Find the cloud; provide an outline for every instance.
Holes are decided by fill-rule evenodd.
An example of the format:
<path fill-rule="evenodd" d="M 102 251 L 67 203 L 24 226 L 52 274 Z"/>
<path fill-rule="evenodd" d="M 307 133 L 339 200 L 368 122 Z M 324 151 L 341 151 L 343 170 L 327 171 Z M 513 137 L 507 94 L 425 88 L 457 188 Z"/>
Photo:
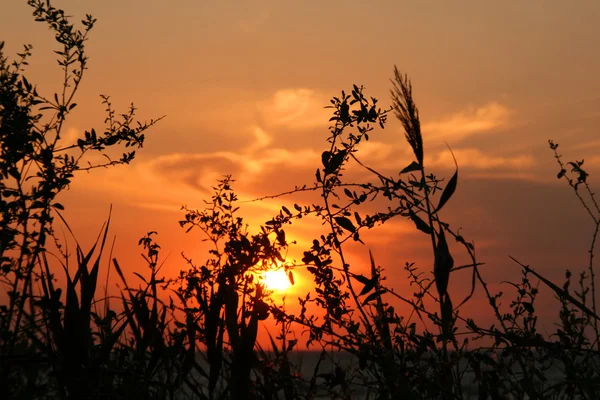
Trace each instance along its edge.
<path fill-rule="evenodd" d="M 268 147 L 272 142 L 272 138 L 263 128 L 256 126 L 252 128 L 252 133 L 254 136 L 255 140 L 246 150 L 246 152 L 252 152 Z"/>
<path fill-rule="evenodd" d="M 516 171 L 506 172 L 500 172 L 492 170 L 487 170 L 487 172 L 476 172 L 469 174 L 469 179 L 482 179 L 489 180 L 491 179 L 509 181 L 523 181 L 539 183 L 541 178 L 534 173 L 530 172 L 520 172 Z"/>
<path fill-rule="evenodd" d="M 236 190 L 240 198 L 252 198 L 268 192 L 275 192 L 285 186 L 284 191 L 293 188 L 293 184 L 303 184 L 305 178 L 310 179 L 320 162 L 321 149 L 315 149 L 311 146 L 292 148 L 289 140 L 277 141 L 274 133 L 286 129 L 321 124 L 324 118 L 320 113 L 329 114 L 314 90 L 298 88 L 279 90 L 267 101 L 261 104 L 261 122 L 241 131 L 248 139 L 241 141 L 243 147 L 237 149 L 232 145 L 229 150 L 206 153 L 176 152 L 159 156 L 149 160 L 139 159 L 127 176 L 113 176 L 114 185 L 128 202 L 145 208 L 168 209 L 175 204 L 192 203 L 211 194 L 216 183 L 226 174 L 231 174 L 236 181 Z M 408 147 L 399 143 L 391 144 L 380 141 L 369 141 L 359 144 L 359 158 L 378 170 L 385 168 L 402 168 L 410 162 L 411 157 Z M 460 166 L 487 171 L 497 168 L 512 170 L 534 166 L 533 157 L 525 155 L 506 157 L 484 154 L 480 150 L 468 148 L 454 151 Z M 508 112 L 501 105 L 493 104 L 478 109 L 468 118 L 465 113 L 447 119 L 435 125 L 439 128 L 452 122 L 456 133 L 459 125 L 463 126 L 462 132 L 473 132 L 501 124 L 500 119 Z M 453 160 L 448 150 L 433 155 L 425 161 L 427 166 L 454 168 Z M 161 188 L 160 193 L 154 188 Z"/>
<path fill-rule="evenodd" d="M 317 126 L 327 126 L 327 122 L 331 113 L 328 109 L 323 109 L 327 103 L 327 99 L 313 90 L 304 88 L 280 89 L 267 101 L 260 103 L 260 118 L 267 125 L 273 127 L 284 127 L 292 129 L 304 129 Z"/>
<path fill-rule="evenodd" d="M 582 150 L 580 149 L 588 150 L 591 148 L 600 147 L 600 139 L 595 139 L 591 140 L 588 140 L 574 145 L 568 146 L 569 149 L 574 150 Z"/>
<path fill-rule="evenodd" d="M 498 168 L 511 169 L 517 169 L 530 168 L 535 165 L 535 159 L 530 155 L 519 155 L 511 157 L 496 156 L 483 153 L 482 150 L 471 148 L 453 150 L 455 156 L 460 167 L 466 167 L 481 170 L 486 170 Z M 455 164 L 450 151 L 443 151 L 438 153 L 433 157 L 428 158 L 426 155 L 425 165 L 428 166 L 454 168 Z"/>
<path fill-rule="evenodd" d="M 62 144 L 65 146 L 76 144 L 77 140 L 78 139 L 83 137 L 84 135 L 81 130 L 77 128 L 72 127 L 67 129 L 65 133 L 63 133 L 62 138 Z"/>
<path fill-rule="evenodd" d="M 257 140 L 248 147 L 238 152 L 219 152 L 204 154 L 182 153 L 174 153 L 158 157 L 146 163 L 144 169 L 157 177 L 170 182 L 179 181 L 202 192 L 211 192 L 216 180 L 227 174 L 231 174 L 237 180 L 248 186 L 262 181 L 261 176 L 271 170 L 279 170 L 284 171 L 291 168 L 299 168 L 317 165 L 320 156 L 316 151 L 309 149 L 301 149 L 293 150 L 281 148 L 269 148 L 270 136 L 260 128 L 257 128 L 253 131 Z"/>
<path fill-rule="evenodd" d="M 399 151 L 396 145 L 380 142 L 375 141 L 371 140 L 372 141 L 368 141 L 360 143 L 358 147 L 358 155 L 361 160 L 375 160 L 380 161 L 388 159 L 394 153 Z"/>
<path fill-rule="evenodd" d="M 512 156 L 493 155 L 476 148 L 452 149 L 460 168 L 465 168 L 471 170 L 484 171 L 497 170 L 495 172 L 530 169 L 536 165 L 535 158 L 529 154 L 520 154 Z M 398 171 L 410 164 L 414 157 L 411 150 L 406 146 L 395 144 L 388 144 L 380 142 L 366 142 L 360 144 L 357 156 L 360 160 L 385 175 L 387 171 Z M 447 149 L 435 152 L 426 152 L 424 163 L 426 167 L 454 169 L 455 163 L 451 153 Z M 363 169 L 352 163 L 350 169 L 356 171 Z"/>
<path fill-rule="evenodd" d="M 486 132 L 506 126 L 511 112 L 507 107 L 496 102 L 492 102 L 474 109 L 473 108 L 454 114 L 439 121 L 424 124 L 422 129 L 424 137 L 430 140 L 461 140 L 472 135 Z"/>
<path fill-rule="evenodd" d="M 596 166 L 600 166 L 600 156 L 593 156 L 588 159 L 589 158 L 584 158 L 585 164 L 581 167 L 585 170 L 585 167 L 588 165 L 596 167 Z"/>

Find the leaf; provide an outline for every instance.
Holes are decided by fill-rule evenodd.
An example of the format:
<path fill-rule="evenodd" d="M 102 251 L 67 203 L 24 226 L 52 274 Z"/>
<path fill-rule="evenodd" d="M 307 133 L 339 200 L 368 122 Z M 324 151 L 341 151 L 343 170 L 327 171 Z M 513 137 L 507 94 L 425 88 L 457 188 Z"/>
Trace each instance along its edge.
<path fill-rule="evenodd" d="M 401 174 L 414 171 L 422 170 L 422 167 L 418 162 L 414 161 L 413 162 L 404 168 L 400 173 Z"/>
<path fill-rule="evenodd" d="M 352 232 L 353 234 L 356 230 L 356 228 L 353 224 L 348 218 L 344 217 L 336 217 L 334 218 L 336 222 L 336 223 L 346 230 Z"/>
<path fill-rule="evenodd" d="M 446 203 L 451 197 L 455 191 L 457 186 L 458 173 L 458 169 L 456 171 L 446 186 L 446 187 L 442 193 L 439 203 L 434 213 L 437 213 Z"/>
<path fill-rule="evenodd" d="M 534 312 L 534 308 L 531 302 L 523 302 L 522 304 L 524 308 L 528 313 L 533 314 Z"/>
<path fill-rule="evenodd" d="M 329 165 L 329 161 L 331 157 L 331 152 L 327 151 L 324 151 L 321 156 L 322 164 L 326 171 L 328 169 Z"/>
<path fill-rule="evenodd" d="M 22 78 L 22 79 L 25 86 L 28 92 L 30 92 L 32 87 L 30 83 L 28 81 L 23 75 Z"/>
<path fill-rule="evenodd" d="M 293 275 L 292 271 L 289 271 L 288 273 L 288 277 L 291 285 L 294 285 L 295 284 Z"/>
<path fill-rule="evenodd" d="M 353 194 L 352 193 L 348 188 L 344 188 L 344 192 L 349 198 L 353 198 Z"/>
<path fill-rule="evenodd" d="M 293 349 L 296 345 L 298 341 L 297 339 L 291 339 L 293 340 L 288 340 L 288 344 L 287 351 L 289 352 L 293 350 Z"/>
<path fill-rule="evenodd" d="M 365 285 L 369 284 L 371 281 L 370 279 L 362 275 L 357 275 L 355 274 L 351 276 L 354 278 Z"/>
<path fill-rule="evenodd" d="M 363 301 L 363 305 L 365 305 L 371 301 L 376 299 L 380 297 L 382 294 L 386 293 L 386 291 L 385 289 L 381 289 L 372 293 Z"/>
<path fill-rule="evenodd" d="M 144 277 L 142 277 L 144 276 L 136 272 L 133 272 L 133 274 L 137 276 L 139 278 L 145 283 L 148 284 L 148 283 Z"/>
<path fill-rule="evenodd" d="M 455 157 L 452 151 L 448 145 L 448 147 L 452 156 L 455 164 L 456 170 L 454 174 L 446 186 L 440 198 L 440 201 L 434 213 L 437 213 L 445 204 L 451 197 L 455 191 L 457 186 L 458 174 L 458 165 Z"/>
<path fill-rule="evenodd" d="M 450 253 L 444 234 L 443 228 L 440 225 L 440 233 L 437 235 L 438 239 L 434 255 L 434 275 L 436 284 L 440 298 L 446 295 L 449 280 L 450 272 L 454 264 L 454 261 Z"/>
<path fill-rule="evenodd" d="M 119 137 L 115 135 L 116 136 L 111 136 L 107 138 L 106 137 L 105 144 L 107 146 L 111 146 L 115 144 L 119 141 Z"/>
<path fill-rule="evenodd" d="M 325 169 L 325 173 L 328 174 L 334 173 L 342 164 L 344 160 L 347 153 L 347 151 L 345 150 L 340 150 L 331 157 Z"/>
<path fill-rule="evenodd" d="M 9 175 L 10 175 L 15 179 L 18 181 L 21 179 L 21 175 L 18 170 L 19 169 L 14 168 L 10 168 L 8 171 Z"/>
<path fill-rule="evenodd" d="M 409 209 L 409 215 L 415 224 L 417 228 L 418 229 L 427 234 L 431 234 L 432 230 L 430 226 L 426 223 L 411 209 Z"/>
<path fill-rule="evenodd" d="M 359 296 L 365 295 L 366 294 L 372 290 L 375 286 L 377 282 L 378 277 L 375 278 L 367 281 L 367 282 L 359 294 Z"/>

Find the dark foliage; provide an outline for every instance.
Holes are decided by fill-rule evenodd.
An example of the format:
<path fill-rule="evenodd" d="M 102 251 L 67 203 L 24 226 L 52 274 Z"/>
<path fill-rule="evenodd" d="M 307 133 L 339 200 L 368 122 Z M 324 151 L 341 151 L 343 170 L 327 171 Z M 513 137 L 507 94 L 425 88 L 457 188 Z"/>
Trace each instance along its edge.
<path fill-rule="evenodd" d="M 95 21 L 90 15 L 82 21 L 83 31 L 76 28 L 63 12 L 46 1 L 29 0 L 36 21 L 48 24 L 60 48 L 58 62 L 64 73 L 63 90 L 45 98 L 24 75 L 32 47 L 27 45 L 12 63 L 0 49 L 0 276 L 3 291 L 0 308 L 0 384 L 7 399 L 176 399 L 313 399 L 323 395 L 333 398 L 484 399 L 600 399 L 599 338 L 593 257 L 600 221 L 600 209 L 591 190 L 583 160 L 564 164 L 556 143 L 549 142 L 560 167 L 558 178 L 566 181 L 594 222 L 588 270 L 578 272 L 577 288 L 572 288 L 572 273 L 567 271 L 562 286 L 549 280 L 530 267 L 515 260 L 521 270 L 521 280 L 505 283 L 515 296 L 503 306 L 504 293 L 491 293 L 480 271 L 474 245 L 439 215 L 458 188 L 458 169 L 447 182 L 428 172 L 423 162 L 424 144 L 410 79 L 394 69 L 391 109 L 384 109 L 358 85 L 331 100 L 330 134 L 313 182 L 283 194 L 266 196 L 271 199 L 305 191 L 319 193 L 318 203 L 285 207 L 252 234 L 240 215 L 239 204 L 230 175 L 219 181 L 213 197 L 202 210 L 185 208 L 181 228 L 200 232 L 212 246 L 205 261 L 197 262 L 185 256 L 186 266 L 177 279 L 169 281 L 161 277 L 160 247 L 152 231 L 140 240 L 148 270 L 134 273 L 141 283 L 131 288 L 117 259 L 111 264 L 123 287 L 116 301 L 97 291 L 101 261 L 107 244 L 110 216 L 91 249 L 84 252 L 74 237 L 62 241 L 54 234 L 57 223 L 69 227 L 59 212 L 64 209 L 57 199 L 79 171 L 130 163 L 145 140 L 145 133 L 157 120 L 136 124 L 134 107 L 118 116 L 106 95 L 101 97 L 108 110 L 103 131 L 88 130 L 74 143 L 63 143 L 62 130 L 69 113 L 75 108 L 74 97 L 86 68 L 85 41 Z M 348 262 L 348 245 L 364 242 L 360 235 L 394 218 L 408 218 L 431 242 L 432 266 L 423 270 L 408 262 L 403 269 L 415 291 L 409 298 L 386 285 L 386 273 L 367 248 L 370 273 L 362 274 Z M 368 140 L 376 128 L 384 130 L 390 110 L 401 122 L 416 159 L 394 176 L 385 176 L 361 162 L 357 145 Z M 314 282 L 314 290 L 297 299 L 302 311 L 294 316 L 273 301 L 259 274 L 280 264 L 294 284 L 294 269 L 306 268 Z M 296 266 L 285 257 L 292 242 L 284 229 L 301 218 L 314 218 L 327 232 L 315 238 Z M 543 336 L 537 329 L 536 303 L 540 285 L 554 293 L 560 307 L 556 332 Z M 484 292 L 496 321 L 488 328 L 463 315 L 462 307 L 478 288 Z M 307 344 L 319 352 L 311 374 L 303 373 L 291 355 L 297 355 L 298 331 L 308 332 Z M 448 290 L 455 271 L 471 269 L 471 294 L 457 302 Z M 278 333 L 269 332 L 270 349 L 257 342 L 261 321 L 275 320 Z M 370 173 L 365 181 L 348 182 L 345 173 L 352 163 Z M 104 164 L 84 164 L 86 155 L 96 153 L 107 157 Z M 455 265 L 454 258 L 460 250 L 471 260 L 467 265 Z M 113 148 L 129 148 L 121 157 L 111 158 Z M 59 288 L 54 277 L 63 273 L 67 283 Z M 366 212 L 364 205 L 379 206 L 378 211 Z M 392 304 L 406 305 L 401 315 Z M 67 249 L 75 242 L 74 257 Z"/>

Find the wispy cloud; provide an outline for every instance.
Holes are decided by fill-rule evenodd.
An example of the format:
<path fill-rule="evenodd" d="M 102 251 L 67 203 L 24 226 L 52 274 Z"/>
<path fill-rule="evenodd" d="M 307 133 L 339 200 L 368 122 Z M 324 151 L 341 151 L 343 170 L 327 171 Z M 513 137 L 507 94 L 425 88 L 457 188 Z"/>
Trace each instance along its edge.
<path fill-rule="evenodd" d="M 258 126 L 256 126 L 251 129 L 251 131 L 255 139 L 245 151 L 251 153 L 267 147 L 272 143 L 272 138 L 265 130 Z"/>
<path fill-rule="evenodd" d="M 388 159 L 400 150 L 397 145 L 374 141 L 370 140 L 365 142 L 360 143 L 358 147 L 358 154 L 361 160 L 369 160 L 382 161 Z"/>
<path fill-rule="evenodd" d="M 291 129 L 304 129 L 321 125 L 326 127 L 328 122 L 331 112 L 323 107 L 328 103 L 326 97 L 311 89 L 302 88 L 280 89 L 267 101 L 260 103 L 260 118 L 262 123 L 272 127 L 283 127 Z"/>
<path fill-rule="evenodd" d="M 241 146 L 233 144 L 225 151 L 198 153 L 175 152 L 158 156 L 149 160 L 139 159 L 128 171 L 126 176 L 107 171 L 107 180 L 112 181 L 113 193 L 123 193 L 122 199 L 140 207 L 164 210 L 173 208 L 175 204 L 193 203 L 210 195 L 217 180 L 230 173 L 237 180 L 236 189 L 241 198 L 250 198 L 282 189 L 286 190 L 293 189 L 288 184 L 301 184 L 310 182 L 286 182 L 292 177 L 311 177 L 320 163 L 321 150 L 310 146 L 301 147 L 295 142 L 276 140 L 278 135 L 288 129 L 313 127 L 319 124 L 326 124 L 329 111 L 323 109 L 323 101 L 314 90 L 297 88 L 278 90 L 271 98 L 260 105 L 260 122 L 239 130 L 244 136 Z M 501 125 L 508 112 L 503 106 L 493 103 L 470 113 L 461 113 L 430 126 L 440 129 L 453 126 L 455 137 Z M 411 161 L 408 147 L 401 143 L 388 143 L 370 140 L 359 145 L 359 158 L 376 169 L 401 169 Z M 531 156 L 521 155 L 507 157 L 487 154 L 477 149 L 468 148 L 454 150 L 461 167 L 487 171 L 494 169 L 511 170 L 532 166 L 535 162 Z M 449 152 L 445 150 L 436 154 L 432 152 L 425 162 L 427 166 L 454 168 L 454 162 Z M 347 173 L 355 173 L 354 167 L 350 167 Z"/>
<path fill-rule="evenodd" d="M 487 154 L 478 149 L 472 148 L 467 148 L 463 149 L 454 149 L 453 152 L 459 164 L 460 168 L 464 167 L 481 170 L 487 170 L 496 168 L 509 169 L 516 169 L 529 168 L 535 166 L 535 159 L 530 155 L 502 156 L 498 156 Z M 434 156 L 428 159 L 426 158 L 425 165 L 440 167 L 454 168 L 454 161 L 450 152 L 446 150 L 438 153 Z"/>
<path fill-rule="evenodd" d="M 585 164 L 581 167 L 585 169 L 585 166 L 588 165 L 593 166 L 595 167 L 600 166 L 600 156 L 591 156 L 593 157 L 585 158 L 584 157 Z"/>
<path fill-rule="evenodd" d="M 182 181 L 202 192 L 210 192 L 217 179 L 226 174 L 231 174 L 237 179 L 247 184 L 261 182 L 261 175 L 271 169 L 279 169 L 283 171 L 290 168 L 298 168 L 316 164 L 319 158 L 317 152 L 308 149 L 292 150 L 277 148 L 267 148 L 257 152 L 247 153 L 221 152 L 206 154 L 195 154 L 175 153 L 159 157 L 146 164 L 145 168 L 157 176 L 170 181 L 177 180 Z"/>
<path fill-rule="evenodd" d="M 477 108 L 471 108 L 454 114 L 435 122 L 427 123 L 423 125 L 424 138 L 431 140 L 459 141 L 475 134 L 485 133 L 507 125 L 511 112 L 508 107 L 496 102 L 492 102 Z"/>
<path fill-rule="evenodd" d="M 285 181 L 285 177 L 294 171 L 310 169 L 319 163 L 320 153 L 309 148 L 292 149 L 276 147 L 272 147 L 272 135 L 262 128 L 255 126 L 247 130 L 252 139 L 249 144 L 237 151 L 224 151 L 205 153 L 189 153 L 179 152 L 166 154 L 150 159 L 139 159 L 125 171 L 114 169 L 98 171 L 106 185 L 101 188 L 96 185 L 97 180 L 85 180 L 87 189 L 103 191 L 109 189 L 111 193 L 117 194 L 120 200 L 135 206 L 157 210 L 177 210 L 181 204 L 192 204 L 209 197 L 218 180 L 227 174 L 231 174 L 237 182 L 236 189 L 241 198 L 252 198 L 267 190 L 276 183 L 264 178 L 277 176 L 279 180 Z"/>
<path fill-rule="evenodd" d="M 600 139 L 593 139 L 591 140 L 586 140 L 580 143 L 568 146 L 569 149 L 576 150 L 582 150 L 580 149 L 588 150 L 592 148 L 595 148 L 600 147 Z"/>

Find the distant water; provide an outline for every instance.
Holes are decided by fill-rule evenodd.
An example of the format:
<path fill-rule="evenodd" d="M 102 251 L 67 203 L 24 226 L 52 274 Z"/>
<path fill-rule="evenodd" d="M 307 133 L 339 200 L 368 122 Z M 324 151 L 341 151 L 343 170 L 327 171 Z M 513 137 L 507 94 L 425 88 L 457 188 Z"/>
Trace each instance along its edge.
<path fill-rule="evenodd" d="M 353 372 L 357 372 L 359 368 L 358 358 L 346 352 L 329 352 L 327 357 L 320 364 L 317 372 L 317 376 L 321 374 L 335 374 L 336 365 L 348 373 L 347 377 L 352 377 Z M 317 351 L 297 351 L 289 354 L 288 358 L 292 367 L 292 373 L 297 372 L 306 383 L 314 374 L 321 353 Z M 475 374 L 469 367 L 466 359 L 459 362 L 460 371 L 464 371 L 461 381 L 464 400 L 478 399 L 478 391 L 477 386 L 474 382 Z M 368 388 L 358 380 L 357 374 L 354 374 L 355 379 L 348 384 L 347 389 L 352 392 L 352 398 L 359 400 L 376 398 L 374 391 L 369 392 Z M 565 380 L 564 367 L 557 359 L 552 366 L 544 371 L 544 376 L 547 380 L 547 386 Z M 325 378 L 317 377 L 318 399 L 331 399 L 330 393 L 327 389 Z M 518 377 L 520 373 L 518 368 L 513 368 L 513 373 Z M 199 360 L 200 365 L 208 367 L 207 363 L 203 360 Z M 339 385 L 334 388 L 338 393 L 341 389 Z M 600 357 L 595 357 L 598 361 L 597 365 L 600 365 Z M 423 360 L 424 364 L 431 361 Z M 304 384 L 306 390 L 308 385 Z"/>

